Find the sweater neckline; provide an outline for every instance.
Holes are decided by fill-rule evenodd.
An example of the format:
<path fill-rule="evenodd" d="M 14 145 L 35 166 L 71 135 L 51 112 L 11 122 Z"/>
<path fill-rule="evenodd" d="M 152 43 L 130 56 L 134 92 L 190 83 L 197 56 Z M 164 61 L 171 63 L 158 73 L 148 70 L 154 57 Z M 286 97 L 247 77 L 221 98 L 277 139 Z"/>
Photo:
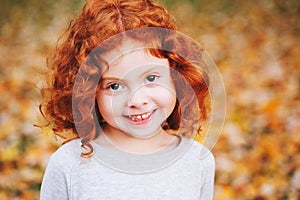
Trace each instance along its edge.
<path fill-rule="evenodd" d="M 180 136 L 176 135 L 180 139 L 179 143 L 176 147 L 172 148 L 167 148 L 153 153 L 145 154 L 136 154 L 124 151 L 112 145 L 108 145 L 110 146 L 99 144 L 98 142 L 92 141 L 93 148 L 94 148 L 93 158 L 100 163 L 114 170 L 126 173 L 133 173 L 137 174 L 142 173 L 150 173 L 156 171 L 161 170 L 169 166 L 178 160 L 182 156 L 183 156 L 190 147 L 195 140 L 184 138 Z"/>

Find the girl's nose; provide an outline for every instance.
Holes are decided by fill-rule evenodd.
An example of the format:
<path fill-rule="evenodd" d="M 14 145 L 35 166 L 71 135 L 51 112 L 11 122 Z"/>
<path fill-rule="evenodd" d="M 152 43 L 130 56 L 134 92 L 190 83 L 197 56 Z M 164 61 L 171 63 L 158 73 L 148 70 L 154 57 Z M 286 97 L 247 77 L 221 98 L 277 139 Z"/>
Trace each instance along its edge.
<path fill-rule="evenodd" d="M 144 87 L 142 87 L 133 91 L 130 95 L 128 101 L 128 107 L 131 108 L 141 108 L 143 106 L 148 104 L 149 102 L 149 97 L 147 93 L 147 92 Z"/>

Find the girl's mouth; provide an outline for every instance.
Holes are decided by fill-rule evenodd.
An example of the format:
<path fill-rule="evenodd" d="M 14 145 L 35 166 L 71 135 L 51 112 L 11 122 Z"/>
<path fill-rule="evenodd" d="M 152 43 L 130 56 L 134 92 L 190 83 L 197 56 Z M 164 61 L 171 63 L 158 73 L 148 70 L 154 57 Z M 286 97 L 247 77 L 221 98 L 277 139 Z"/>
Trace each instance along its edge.
<path fill-rule="evenodd" d="M 135 123 L 138 122 L 148 121 L 151 117 L 151 116 L 154 112 L 156 110 L 153 110 L 151 111 L 137 115 L 129 115 L 128 117 L 131 121 Z"/>

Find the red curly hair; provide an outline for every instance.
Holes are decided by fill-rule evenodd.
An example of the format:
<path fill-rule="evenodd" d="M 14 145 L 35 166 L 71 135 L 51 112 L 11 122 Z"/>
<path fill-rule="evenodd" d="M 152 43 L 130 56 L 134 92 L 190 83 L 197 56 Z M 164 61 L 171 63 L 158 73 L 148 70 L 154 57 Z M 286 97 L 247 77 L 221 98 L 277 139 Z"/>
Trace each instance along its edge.
<path fill-rule="evenodd" d="M 88 147 L 89 151 L 81 154 L 88 157 L 93 152 L 93 148 L 90 142 L 99 135 L 99 130 L 95 123 L 101 123 L 102 117 L 97 108 L 97 102 L 92 97 L 98 84 L 93 78 L 87 79 L 81 76 L 82 87 L 77 88 L 78 94 L 74 95 L 74 85 L 76 80 L 80 79 L 80 75 L 78 75 L 79 68 L 84 71 L 86 76 L 93 77 L 100 77 L 102 72 L 101 66 L 88 59 L 88 55 L 100 44 L 109 38 L 120 33 L 138 28 L 155 27 L 176 31 L 176 27 L 175 22 L 169 14 L 166 9 L 150 0 L 137 0 L 133 1 L 123 0 L 88 0 L 84 6 L 80 15 L 72 20 L 65 33 L 61 38 L 62 42 L 58 43 L 57 47 L 52 57 L 48 57 L 48 65 L 52 70 L 48 87 L 42 89 L 43 103 L 39 106 L 43 115 L 50 123 L 54 124 L 52 128 L 55 134 L 62 137 L 68 141 L 80 137 L 83 147 Z M 192 45 L 183 37 L 171 34 L 154 39 L 160 43 L 159 48 L 150 48 L 149 52 L 153 55 L 160 58 L 167 58 L 172 69 L 171 74 L 176 88 L 177 102 L 175 108 L 164 124 L 162 125 L 164 129 L 178 130 L 181 125 L 186 128 L 180 133 L 184 136 L 190 136 L 200 129 L 199 121 L 207 119 L 209 110 L 208 91 L 208 77 L 201 56 L 203 49 L 196 44 Z M 67 136 L 63 133 L 67 131 L 73 134 Z M 137 35 L 134 39 L 139 40 L 143 39 Z M 180 51 L 180 55 L 175 53 Z"/>

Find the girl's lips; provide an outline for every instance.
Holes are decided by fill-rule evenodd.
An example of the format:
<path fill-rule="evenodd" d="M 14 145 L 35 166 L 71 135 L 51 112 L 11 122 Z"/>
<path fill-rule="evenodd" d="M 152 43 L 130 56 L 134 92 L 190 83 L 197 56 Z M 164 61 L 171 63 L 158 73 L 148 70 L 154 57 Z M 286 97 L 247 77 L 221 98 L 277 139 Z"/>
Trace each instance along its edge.
<path fill-rule="evenodd" d="M 144 113 L 136 115 L 132 115 L 126 116 L 129 120 L 132 123 L 136 125 L 139 125 L 144 124 L 151 120 L 153 114 L 156 110 L 156 109 L 145 113 Z"/>

